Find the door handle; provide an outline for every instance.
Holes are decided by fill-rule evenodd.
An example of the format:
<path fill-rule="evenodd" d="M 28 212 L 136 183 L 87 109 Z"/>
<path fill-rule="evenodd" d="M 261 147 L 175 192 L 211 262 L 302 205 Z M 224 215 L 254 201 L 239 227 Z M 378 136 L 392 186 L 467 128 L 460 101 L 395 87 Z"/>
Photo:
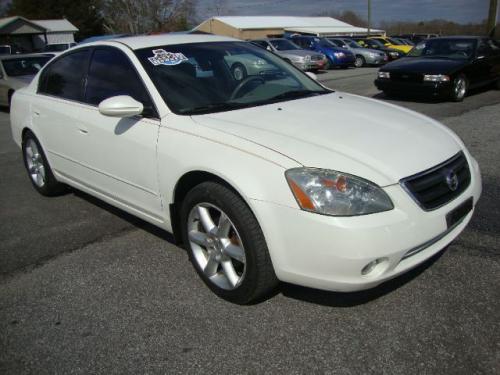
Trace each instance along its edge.
<path fill-rule="evenodd" d="M 88 134 L 88 130 L 84 128 L 80 128 L 78 129 L 80 133 L 86 135 Z"/>

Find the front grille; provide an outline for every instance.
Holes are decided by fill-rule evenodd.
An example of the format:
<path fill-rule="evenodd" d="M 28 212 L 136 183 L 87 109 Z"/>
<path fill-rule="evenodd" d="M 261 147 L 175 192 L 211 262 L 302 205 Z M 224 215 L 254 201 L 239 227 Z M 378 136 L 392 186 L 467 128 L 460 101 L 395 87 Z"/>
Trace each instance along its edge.
<path fill-rule="evenodd" d="M 312 55 L 311 57 L 311 61 L 319 61 L 323 60 L 323 56 L 321 55 Z"/>
<path fill-rule="evenodd" d="M 456 198 L 469 186 L 471 179 L 470 170 L 466 159 L 462 151 L 445 162 L 435 167 L 416 175 L 405 178 L 400 181 L 401 184 L 417 203 L 425 210 L 431 210 L 436 209 L 446 204 Z"/>
<path fill-rule="evenodd" d="M 423 82 L 423 75 L 414 73 L 391 72 L 390 75 L 392 81 L 405 82 L 411 82 L 418 83 Z"/>

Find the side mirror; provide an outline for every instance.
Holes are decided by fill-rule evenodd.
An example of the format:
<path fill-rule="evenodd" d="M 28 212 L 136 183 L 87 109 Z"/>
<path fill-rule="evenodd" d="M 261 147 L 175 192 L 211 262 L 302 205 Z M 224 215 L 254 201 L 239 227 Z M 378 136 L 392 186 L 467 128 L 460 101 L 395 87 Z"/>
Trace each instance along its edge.
<path fill-rule="evenodd" d="M 317 80 L 317 75 L 313 73 L 308 71 L 308 72 L 305 73 L 311 78 L 315 80 Z"/>
<path fill-rule="evenodd" d="M 106 116 L 115 117 L 130 117 L 142 114 L 144 109 L 143 104 L 137 101 L 131 97 L 126 95 L 121 95 L 119 96 L 115 96 L 104 100 L 100 103 L 98 107 L 100 113 Z"/>

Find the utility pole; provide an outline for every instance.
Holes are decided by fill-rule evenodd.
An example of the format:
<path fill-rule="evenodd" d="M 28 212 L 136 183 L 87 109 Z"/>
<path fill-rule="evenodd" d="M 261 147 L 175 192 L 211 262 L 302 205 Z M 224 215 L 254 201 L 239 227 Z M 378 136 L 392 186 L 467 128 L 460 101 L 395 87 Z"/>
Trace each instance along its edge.
<path fill-rule="evenodd" d="M 371 28 L 371 0 L 367 0 L 368 4 L 368 23 L 367 32 L 368 36 L 370 36 Z M 497 0 L 492 0 L 490 1 L 495 1 L 495 4 Z"/>
<path fill-rule="evenodd" d="M 490 4 L 486 31 L 487 35 L 494 37 L 496 26 L 497 10 L 498 4 L 498 0 L 490 0 Z"/>

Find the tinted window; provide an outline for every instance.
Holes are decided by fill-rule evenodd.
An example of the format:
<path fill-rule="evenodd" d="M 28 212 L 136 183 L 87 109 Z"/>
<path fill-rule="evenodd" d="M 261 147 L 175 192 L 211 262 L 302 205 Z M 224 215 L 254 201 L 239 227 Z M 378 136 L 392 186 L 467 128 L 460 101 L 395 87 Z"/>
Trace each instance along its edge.
<path fill-rule="evenodd" d="M 96 49 L 92 57 L 89 70 L 85 95 L 85 102 L 93 105 L 97 105 L 105 99 L 119 95 L 128 95 L 140 102 L 146 107 L 152 107 L 149 96 L 142 83 L 138 75 L 128 58 L 120 50 L 108 48 L 110 49 Z"/>
<path fill-rule="evenodd" d="M 69 54 L 57 60 L 50 64 L 43 74 L 40 87 L 39 92 L 71 100 L 81 100 L 82 86 L 83 79 L 88 62 L 89 50 L 85 50 Z"/>
<path fill-rule="evenodd" d="M 259 46 L 263 48 L 267 48 L 268 46 L 267 42 L 263 41 L 260 41 L 259 40 L 251 42 L 254 43 L 254 44 Z"/>

